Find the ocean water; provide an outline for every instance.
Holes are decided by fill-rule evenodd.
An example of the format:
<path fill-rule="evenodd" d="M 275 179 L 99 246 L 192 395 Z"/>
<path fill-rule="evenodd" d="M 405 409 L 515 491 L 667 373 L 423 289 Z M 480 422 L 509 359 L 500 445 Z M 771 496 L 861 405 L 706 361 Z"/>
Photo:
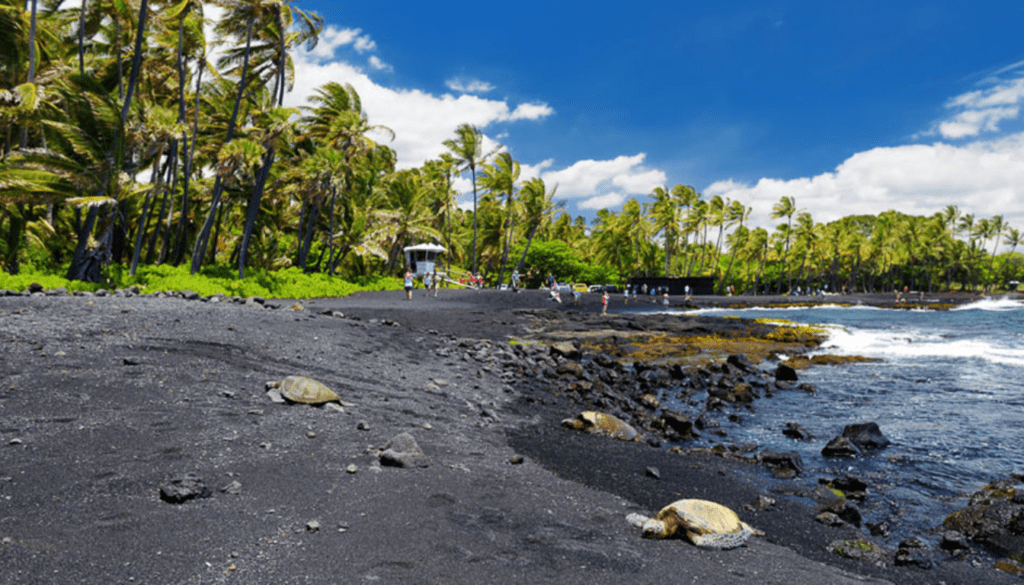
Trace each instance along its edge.
<path fill-rule="evenodd" d="M 887 522 L 893 529 L 891 541 L 913 534 L 928 541 L 927 532 L 940 525 L 945 516 L 966 504 L 969 495 L 991 481 L 1024 471 L 1024 304 L 1013 300 L 984 300 L 949 311 L 901 310 L 831 306 L 785 309 L 707 310 L 700 314 L 781 318 L 800 323 L 829 325 L 830 337 L 815 353 L 877 357 L 881 362 L 817 367 L 799 371 L 800 381 L 813 384 L 818 392 L 785 391 L 755 402 L 754 412 L 742 413 L 740 422 L 727 426 L 730 443 L 756 442 L 762 449 L 799 452 L 806 470 L 796 481 L 811 488 L 819 479 L 847 473 L 861 477 L 872 486 L 871 495 L 862 508 L 866 522 Z M 848 424 L 875 421 L 892 444 L 884 449 L 857 459 L 824 458 L 819 451 Z M 781 435 L 787 422 L 798 422 L 816 437 L 812 442 L 800 442 Z"/>

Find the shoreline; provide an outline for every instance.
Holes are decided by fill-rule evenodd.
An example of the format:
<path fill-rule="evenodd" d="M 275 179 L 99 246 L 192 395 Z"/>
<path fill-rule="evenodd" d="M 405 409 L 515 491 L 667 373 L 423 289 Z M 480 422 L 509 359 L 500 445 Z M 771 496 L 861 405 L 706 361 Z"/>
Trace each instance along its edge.
<path fill-rule="evenodd" d="M 927 583 L 1016 582 L 1003 573 L 951 560 L 932 570 L 870 565 L 826 552 L 824 544 L 845 532 L 816 522 L 805 505 L 778 497 L 770 510 L 746 510 L 763 490 L 742 477 L 742 464 L 711 456 L 667 453 L 652 447 L 568 431 L 557 424 L 576 406 L 505 372 L 518 358 L 508 339 L 532 334 L 549 308 L 562 315 L 599 313 L 599 296 L 576 307 L 551 303 L 541 292 L 441 291 L 437 300 L 418 291 L 411 303 L 398 291 L 299 301 L 265 301 L 277 310 L 238 303 L 205 303 L 175 299 L 11 297 L 0 299 L 6 386 L 0 394 L 2 496 L 7 498 L 0 528 L 0 557 L 14 582 L 53 582 L 139 579 L 172 583 L 194 573 L 211 582 L 240 578 L 253 583 L 278 583 L 340 574 L 381 580 L 468 583 L 506 582 L 512 578 L 541 582 L 658 582 L 668 573 L 714 584 L 771 579 L 805 583 Z M 623 521 L 628 511 L 650 512 L 683 495 L 720 500 L 768 535 L 734 551 L 707 551 L 679 541 L 645 541 Z M 337 416 L 316 408 L 273 405 L 263 395 L 263 381 L 300 372 L 323 379 L 353 405 Z M 413 434 L 431 462 L 425 469 L 381 468 L 376 453 L 401 430 Z M 174 506 L 159 501 L 154 492 L 170 477 L 192 469 L 208 481 L 214 497 Z M 68 542 L 68 536 L 92 530 L 98 535 L 89 543 Z M 242 483 L 240 496 L 218 491 L 233 480 Z M 323 557 L 307 554 L 325 547 L 336 552 Z M 633 316 L 614 314 L 608 318 L 628 322 Z"/>

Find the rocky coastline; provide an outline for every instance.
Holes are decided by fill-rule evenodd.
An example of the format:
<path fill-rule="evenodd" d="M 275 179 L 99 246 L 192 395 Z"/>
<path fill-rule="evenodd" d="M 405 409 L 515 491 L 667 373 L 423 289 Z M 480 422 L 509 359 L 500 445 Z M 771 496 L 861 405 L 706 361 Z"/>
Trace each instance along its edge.
<path fill-rule="evenodd" d="M 334 546 L 354 576 L 391 583 L 417 574 L 421 582 L 506 582 L 510 575 L 538 582 L 656 582 L 667 571 L 713 583 L 745 582 L 754 575 L 812 583 L 1014 583 L 1017 496 L 1012 477 L 976 498 L 935 551 L 909 538 L 893 551 L 876 546 L 859 517 L 858 502 L 871 496 L 867 481 L 840 475 L 798 498 L 773 493 L 749 479 L 752 466 L 786 478 L 801 471 L 799 456 L 721 441 L 712 449 L 685 448 L 688 438 L 720 432 L 721 423 L 779 392 L 813 392 L 792 369 L 771 361 L 775 353 L 795 354 L 815 346 L 815 332 L 731 319 L 613 314 L 601 318 L 596 298 L 577 305 L 550 303 L 540 292 L 442 291 L 439 300 L 418 295 L 408 304 L 400 292 L 298 301 L 156 293 L 128 289 L 90 296 L 40 290 L 10 293 L 0 300 L 6 386 L 0 391 L 1 559 L 12 571 L 1 582 L 68 582 L 50 573 L 88 582 L 135 579 L 212 582 L 314 582 L 339 570 L 339 556 L 311 554 Z M 767 535 L 738 550 L 710 553 L 681 542 L 645 542 L 622 520 L 628 511 L 651 511 L 681 497 L 706 497 L 729 506 Z M 269 402 L 263 382 L 295 373 L 317 377 L 337 390 L 347 404 L 338 411 Z M 616 416 L 637 431 L 636 440 L 624 441 L 575 430 L 562 423 L 589 410 Z M 833 440 L 835 449 L 878 449 L 884 439 L 876 429 L 853 428 Z M 87 544 L 67 544 L 68 536 L 97 528 L 108 536 Z M 1004 547 L 999 571 L 986 561 L 995 543 Z M 661 407 L 668 389 L 685 410 Z M 196 540 L 174 552 L 170 539 Z M 803 429 L 794 421 L 786 430 L 799 440 Z M 732 302 L 740 298 L 697 299 L 693 303 Z M 29 509 L 36 510 L 39 528 L 30 527 Z"/>

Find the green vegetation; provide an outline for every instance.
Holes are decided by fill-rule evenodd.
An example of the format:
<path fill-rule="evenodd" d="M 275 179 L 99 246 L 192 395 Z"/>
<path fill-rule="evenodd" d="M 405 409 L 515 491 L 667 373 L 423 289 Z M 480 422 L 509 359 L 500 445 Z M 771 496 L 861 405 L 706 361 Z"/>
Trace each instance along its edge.
<path fill-rule="evenodd" d="M 15 276 L 0 272 L 0 289 L 24 291 L 34 282 L 49 290 L 64 287 L 70 291 L 96 291 L 100 289 L 127 288 L 136 285 L 143 293 L 190 290 L 205 296 L 219 293 L 228 296 L 301 299 L 345 296 L 359 291 L 400 290 L 403 286 L 402 278 L 373 276 L 360 278 L 355 282 L 349 282 L 320 273 L 306 275 L 295 267 L 276 271 L 252 271 L 244 280 L 239 280 L 229 267 L 209 267 L 194 275 L 185 267 L 162 266 L 143 267 L 134 275 L 130 275 L 123 267 L 112 266 L 110 277 L 99 283 L 69 280 L 61 276 L 25 271 Z"/>
<path fill-rule="evenodd" d="M 283 108 L 283 97 L 294 82 L 293 51 L 316 43 L 324 23 L 319 15 L 299 9 L 294 0 L 212 0 L 225 10 L 208 39 L 202 23 L 204 2 L 188 0 L 173 4 L 83 2 L 84 7 L 63 8 L 60 2 L 0 0 L 0 260 L 8 276 L 30 271 L 41 285 L 60 274 L 78 288 L 156 278 L 153 267 L 187 267 L 195 282 L 172 270 L 173 281 L 198 291 L 214 280 L 219 290 L 274 291 L 319 290 L 329 294 L 369 278 L 402 274 L 404 245 L 434 241 L 449 249 L 444 265 L 452 274 L 481 273 L 488 284 L 506 283 L 514 270 L 535 287 L 551 271 L 560 282 L 620 283 L 633 276 L 713 276 L 720 294 L 732 285 L 741 294 L 785 293 L 800 288 L 875 292 L 994 289 L 1022 276 L 1021 234 L 998 217 L 977 218 L 953 205 L 931 216 L 910 216 L 891 211 L 818 223 L 790 196 L 782 196 L 771 212 L 781 222 L 772 230 L 747 225 L 752 210 L 739 201 L 704 196 L 688 185 L 656 187 L 647 198 L 626 200 L 620 211 L 600 210 L 592 222 L 569 215 L 543 180 L 520 178 L 520 164 L 506 148 L 484 153 L 482 131 L 467 123 L 453 129 L 444 154 L 415 168 L 397 168 L 392 131 L 368 119 L 357 91 L 342 79 L 323 84 L 300 109 Z M 472 181 L 473 208 L 461 210 L 452 184 L 459 175 Z M 223 50 L 215 60 L 208 50 L 217 42 Z"/>

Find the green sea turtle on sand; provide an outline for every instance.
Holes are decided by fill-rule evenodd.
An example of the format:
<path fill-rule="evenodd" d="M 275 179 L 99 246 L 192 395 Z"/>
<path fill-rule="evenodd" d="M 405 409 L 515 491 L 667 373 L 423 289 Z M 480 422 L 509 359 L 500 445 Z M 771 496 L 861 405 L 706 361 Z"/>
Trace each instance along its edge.
<path fill-rule="evenodd" d="M 635 527 L 643 529 L 643 536 L 650 538 L 667 538 L 679 535 L 683 535 L 698 547 L 721 549 L 730 549 L 744 545 L 750 535 L 764 536 L 764 533 L 742 522 L 734 511 L 729 508 L 711 501 L 696 499 L 683 499 L 674 502 L 661 510 L 654 519 L 636 513 L 627 515 L 627 521 Z"/>
<path fill-rule="evenodd" d="M 635 440 L 638 434 L 636 430 L 628 424 L 613 416 L 604 413 L 593 411 L 584 411 L 574 418 L 565 419 L 561 422 L 562 426 L 597 434 L 606 434 L 619 439 L 630 441 Z"/>
<path fill-rule="evenodd" d="M 340 396 L 319 381 L 303 376 L 289 376 L 278 382 L 274 381 L 267 383 L 268 393 L 277 393 L 281 398 L 293 402 L 309 404 L 321 404 L 329 402 L 341 402 Z"/>

